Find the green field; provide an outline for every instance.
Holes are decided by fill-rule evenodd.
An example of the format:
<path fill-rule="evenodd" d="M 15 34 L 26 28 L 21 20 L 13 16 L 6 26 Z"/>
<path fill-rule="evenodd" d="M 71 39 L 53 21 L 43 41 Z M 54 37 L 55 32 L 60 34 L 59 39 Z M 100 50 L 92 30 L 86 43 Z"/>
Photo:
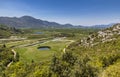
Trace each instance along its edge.
<path fill-rule="evenodd" d="M 24 47 L 18 47 L 14 49 L 19 53 L 20 57 L 20 61 L 27 62 L 31 62 L 32 61 L 36 62 L 47 61 L 51 60 L 52 56 L 55 54 L 61 54 L 62 53 L 64 48 L 69 44 L 71 43 L 71 40 L 63 40 L 59 41 L 58 39 L 58 41 L 54 41 L 50 40 L 51 41 L 47 41 L 43 43 L 37 44 L 32 46 Z M 40 50 L 36 49 L 40 46 L 49 46 L 52 48 L 49 50 Z"/>
<path fill-rule="evenodd" d="M 78 39 L 82 38 L 89 34 L 89 32 L 93 32 L 97 30 L 87 29 L 27 29 L 29 30 L 24 30 L 27 32 L 19 36 L 25 37 L 28 39 L 16 41 L 10 41 L 6 43 L 7 47 L 12 47 L 14 48 L 17 53 L 18 51 L 18 53 L 20 57 L 20 61 L 25 62 L 29 62 L 29 63 L 33 61 L 38 63 L 39 62 L 47 61 L 51 60 L 52 57 L 55 53 L 55 55 L 59 55 L 62 54 L 63 50 L 67 46 L 71 43 L 71 40 L 75 40 L 74 41 Z M 49 46 L 52 48 L 49 50 L 39 50 L 36 48 L 40 46 Z M 34 34 L 37 32 L 42 32 L 42 34 Z M 30 45 L 36 43 L 38 44 L 34 44 L 36 45 L 28 46 Z M 37 42 L 42 42 L 44 43 L 37 43 Z M 57 39 L 59 40 L 56 40 Z"/>

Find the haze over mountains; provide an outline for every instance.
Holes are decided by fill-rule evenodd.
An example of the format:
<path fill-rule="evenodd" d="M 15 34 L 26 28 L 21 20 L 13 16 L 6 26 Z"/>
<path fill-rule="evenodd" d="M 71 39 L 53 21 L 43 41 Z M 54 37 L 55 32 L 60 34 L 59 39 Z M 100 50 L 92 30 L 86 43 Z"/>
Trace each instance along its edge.
<path fill-rule="evenodd" d="M 39 19 L 33 18 L 35 17 L 27 16 L 23 16 L 21 17 L 17 18 L 19 17 L 0 17 L 0 24 L 2 24 L 7 25 L 11 27 L 22 28 L 106 28 L 112 26 L 111 24 L 107 25 L 96 25 L 88 27 L 89 26 L 83 26 L 79 25 L 77 26 L 70 24 L 60 24 L 55 22 L 51 22 Z"/>

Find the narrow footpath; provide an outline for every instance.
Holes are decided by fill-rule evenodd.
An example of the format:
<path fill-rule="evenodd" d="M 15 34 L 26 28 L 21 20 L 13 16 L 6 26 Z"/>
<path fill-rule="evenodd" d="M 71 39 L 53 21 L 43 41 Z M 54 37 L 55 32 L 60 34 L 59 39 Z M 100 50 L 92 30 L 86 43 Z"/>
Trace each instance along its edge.
<path fill-rule="evenodd" d="M 75 41 L 74 40 L 68 40 L 71 42 L 67 45 L 66 46 L 63 50 L 63 54 L 64 53 L 66 52 L 66 48 L 72 43 Z"/>
<path fill-rule="evenodd" d="M 12 51 L 14 55 L 14 59 L 16 59 L 16 52 L 13 48 L 11 51 Z M 14 62 L 12 61 L 7 65 L 7 67 L 11 67 L 9 66 Z"/>

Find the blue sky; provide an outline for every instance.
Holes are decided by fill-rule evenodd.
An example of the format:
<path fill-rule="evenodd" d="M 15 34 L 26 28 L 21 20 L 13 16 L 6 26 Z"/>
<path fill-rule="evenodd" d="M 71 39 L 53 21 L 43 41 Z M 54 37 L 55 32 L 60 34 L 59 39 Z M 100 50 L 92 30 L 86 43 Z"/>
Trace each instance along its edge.
<path fill-rule="evenodd" d="M 115 23 L 120 21 L 120 0 L 0 0 L 0 16 L 7 16 L 12 17 L 16 16 L 18 17 L 26 15 L 28 15 L 32 16 L 36 18 L 50 21 L 54 21 L 62 24 L 69 23 L 76 25 L 86 25 L 86 26 L 98 24 L 104 24 Z"/>

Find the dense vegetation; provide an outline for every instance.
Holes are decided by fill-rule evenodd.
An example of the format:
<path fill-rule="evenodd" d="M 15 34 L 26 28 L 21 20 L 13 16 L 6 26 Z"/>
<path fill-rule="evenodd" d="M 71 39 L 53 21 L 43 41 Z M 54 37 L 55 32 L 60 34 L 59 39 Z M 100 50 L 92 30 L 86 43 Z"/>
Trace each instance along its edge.
<path fill-rule="evenodd" d="M 98 76 L 103 77 L 105 76 L 103 76 L 103 74 L 107 76 L 104 77 L 115 77 L 119 77 L 120 75 L 120 71 L 118 69 L 120 69 L 119 66 L 120 67 L 119 65 L 118 65 L 120 62 L 120 50 L 119 52 L 120 46 L 119 48 L 120 42 L 119 43 L 120 39 L 117 39 L 119 40 L 103 43 L 101 43 L 92 47 L 77 46 L 75 47 L 74 45 L 69 47 L 71 48 L 68 49 L 68 52 L 72 50 L 72 52 L 76 52 L 74 53 L 77 57 L 77 61 L 75 63 L 73 70 L 76 71 L 77 75 L 80 77 L 94 77 Z M 107 73 L 109 72 L 102 72 L 105 71 L 109 68 L 113 67 L 114 65 L 115 67 L 114 72 L 113 69 L 110 69 L 108 70 L 112 72 Z M 115 65 L 117 64 L 117 65 L 116 67 Z M 105 74 L 108 73 L 107 75 Z M 117 67 L 118 67 L 118 68 L 116 68 Z"/>
<path fill-rule="evenodd" d="M 5 68 L 10 66 L 8 65 L 13 61 L 14 62 L 18 61 L 18 56 L 15 60 L 14 55 L 10 48 L 7 48 L 5 44 L 3 45 L 1 45 L 0 48 L 0 72 L 1 70 L 0 75 L 1 76 L 5 75 L 4 74 L 4 72 L 3 71 L 7 69 Z"/>

